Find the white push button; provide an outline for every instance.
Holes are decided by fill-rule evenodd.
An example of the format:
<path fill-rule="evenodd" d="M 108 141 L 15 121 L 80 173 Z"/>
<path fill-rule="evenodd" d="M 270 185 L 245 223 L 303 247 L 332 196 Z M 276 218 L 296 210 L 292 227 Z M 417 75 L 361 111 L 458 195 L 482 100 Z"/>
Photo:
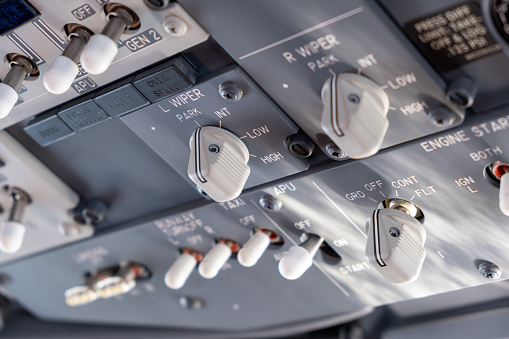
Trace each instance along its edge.
<path fill-rule="evenodd" d="M 265 252 L 271 242 L 269 235 L 261 231 L 254 234 L 250 239 L 239 251 L 237 255 L 237 258 L 240 264 L 245 267 L 250 267 L 254 266 Z"/>
<path fill-rule="evenodd" d="M 188 174 L 191 180 L 200 188 L 212 199 L 219 202 L 225 202 L 237 198 L 241 193 L 250 173 L 250 169 L 248 165 L 249 157 L 249 152 L 245 144 L 236 136 L 232 133 L 224 129 L 218 127 L 206 126 L 197 129 L 192 135 L 190 141 L 190 146 L 191 150 L 188 167 Z"/>
<path fill-rule="evenodd" d="M 167 272 L 164 278 L 164 282 L 168 288 L 176 290 L 182 288 L 194 270 L 197 264 L 197 260 L 195 256 L 191 254 L 182 254 L 174 263 Z"/>
<path fill-rule="evenodd" d="M 403 284 L 415 281 L 418 277 L 425 259 L 426 253 L 424 246 L 426 238 L 426 232 L 423 226 L 418 220 L 404 212 L 393 209 L 387 208 L 376 210 L 366 221 L 366 230 L 368 234 L 367 243 L 365 253 L 368 260 L 372 267 L 382 275 L 389 282 L 395 284 Z"/>
<path fill-rule="evenodd" d="M 331 139 L 340 148 L 351 158 L 365 158 L 377 153 L 381 146 L 389 125 L 387 114 L 390 106 L 387 94 L 373 81 L 363 76 L 349 73 L 343 73 L 329 78 L 325 83 L 322 89 L 322 99 L 324 106 L 321 123 L 323 130 Z"/>
<path fill-rule="evenodd" d="M 198 268 L 199 273 L 203 278 L 210 279 L 216 277 L 222 268 L 230 258 L 232 254 L 231 247 L 223 243 L 216 243 L 213 247 L 205 256 Z"/>

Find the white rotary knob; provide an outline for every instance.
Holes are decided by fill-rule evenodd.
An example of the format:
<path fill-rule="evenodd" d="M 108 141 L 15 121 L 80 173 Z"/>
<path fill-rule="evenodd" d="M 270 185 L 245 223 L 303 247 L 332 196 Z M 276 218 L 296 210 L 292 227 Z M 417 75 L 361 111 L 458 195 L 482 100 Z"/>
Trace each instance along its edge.
<path fill-rule="evenodd" d="M 323 110 L 321 124 L 324 131 L 338 147 L 340 147 L 350 158 L 365 158 L 377 153 L 381 146 L 389 125 L 387 114 L 390 106 L 387 94 L 376 83 L 364 76 L 348 73 L 343 73 L 329 78 L 323 86 L 322 91 Z"/>
<path fill-rule="evenodd" d="M 368 260 L 372 267 L 382 275 L 389 282 L 395 284 L 403 284 L 415 281 L 418 277 L 425 259 L 426 253 L 424 246 L 426 239 L 426 232 L 423 226 L 417 219 L 402 211 L 389 208 L 375 210 L 366 222 L 366 230 L 368 235 L 365 253 Z"/>
<path fill-rule="evenodd" d="M 200 188 L 212 199 L 218 202 L 225 202 L 237 198 L 241 193 L 248 178 L 250 173 L 250 169 L 248 165 L 249 157 L 249 152 L 245 144 L 236 136 L 232 133 L 219 127 L 206 126 L 197 129 L 192 135 L 190 139 L 190 146 L 191 150 L 188 167 L 188 174 L 191 180 Z"/>

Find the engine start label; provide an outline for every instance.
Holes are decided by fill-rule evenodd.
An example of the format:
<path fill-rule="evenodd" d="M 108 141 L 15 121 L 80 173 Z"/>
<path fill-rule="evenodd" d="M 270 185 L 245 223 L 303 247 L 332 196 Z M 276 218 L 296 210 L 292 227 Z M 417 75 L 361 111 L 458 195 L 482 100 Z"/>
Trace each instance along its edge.
<path fill-rule="evenodd" d="M 500 52 L 502 48 L 489 33 L 482 16 L 479 4 L 475 2 L 467 2 L 418 19 L 405 24 L 404 29 L 421 51 L 439 71 L 444 72 L 450 71 L 469 63 L 494 54 Z"/>

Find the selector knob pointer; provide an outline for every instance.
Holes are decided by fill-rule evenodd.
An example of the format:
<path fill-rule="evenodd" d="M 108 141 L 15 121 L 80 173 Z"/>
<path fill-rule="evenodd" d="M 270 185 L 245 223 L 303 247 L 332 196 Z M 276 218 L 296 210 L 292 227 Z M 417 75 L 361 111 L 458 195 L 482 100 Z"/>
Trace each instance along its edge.
<path fill-rule="evenodd" d="M 190 139 L 190 146 L 191 150 L 188 167 L 188 174 L 191 180 L 212 199 L 218 202 L 224 202 L 229 201 L 238 197 L 242 191 L 250 173 L 250 169 L 248 165 L 249 157 L 249 152 L 245 144 L 236 136 L 232 133 L 222 128 L 210 126 L 206 126 L 197 129 L 192 135 Z"/>
<path fill-rule="evenodd" d="M 350 73 L 343 73 L 329 78 L 323 86 L 322 91 L 323 110 L 321 124 L 323 130 L 337 146 L 341 148 L 350 158 L 364 158 L 376 154 L 381 146 L 389 125 L 387 114 L 390 106 L 387 94 L 376 83 L 364 76 Z"/>

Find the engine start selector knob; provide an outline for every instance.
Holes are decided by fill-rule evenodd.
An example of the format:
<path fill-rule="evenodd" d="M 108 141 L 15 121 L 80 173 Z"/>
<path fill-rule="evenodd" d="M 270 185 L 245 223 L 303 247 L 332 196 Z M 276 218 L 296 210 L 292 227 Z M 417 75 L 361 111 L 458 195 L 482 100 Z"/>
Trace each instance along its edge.
<path fill-rule="evenodd" d="M 244 142 L 232 133 L 222 128 L 210 126 L 206 126 L 197 129 L 192 135 L 190 139 L 190 146 L 191 150 L 188 167 L 188 174 L 191 180 L 212 199 L 218 202 L 224 202 L 229 201 L 238 197 L 242 191 L 250 173 L 250 167 L 248 166 L 249 156 L 249 152 Z"/>
<path fill-rule="evenodd" d="M 324 131 L 336 145 L 342 149 L 350 158 L 364 158 L 376 154 L 381 146 L 389 125 L 387 114 L 390 106 L 388 97 L 384 90 L 373 81 L 364 76 L 350 73 L 343 73 L 329 78 L 323 86 L 321 95 L 324 107 L 322 114 L 321 126 Z"/>
<path fill-rule="evenodd" d="M 371 266 L 383 276 L 388 281 L 393 284 L 403 284 L 415 281 L 418 277 L 425 259 L 426 253 L 424 246 L 426 239 L 426 232 L 423 226 L 418 219 L 407 213 L 406 208 L 383 208 L 375 210 L 367 220 L 365 226 L 368 234 L 365 254 Z"/>
<path fill-rule="evenodd" d="M 81 56 L 81 63 L 86 72 L 94 75 L 101 74 L 107 70 L 118 52 L 118 48 L 117 44 L 122 34 L 129 31 L 133 32 L 139 29 L 140 25 L 140 21 L 136 13 L 131 9 L 123 4 L 115 3 L 108 3 L 103 6 L 103 12 L 108 22 L 100 34 L 96 34 L 91 37 Z"/>

